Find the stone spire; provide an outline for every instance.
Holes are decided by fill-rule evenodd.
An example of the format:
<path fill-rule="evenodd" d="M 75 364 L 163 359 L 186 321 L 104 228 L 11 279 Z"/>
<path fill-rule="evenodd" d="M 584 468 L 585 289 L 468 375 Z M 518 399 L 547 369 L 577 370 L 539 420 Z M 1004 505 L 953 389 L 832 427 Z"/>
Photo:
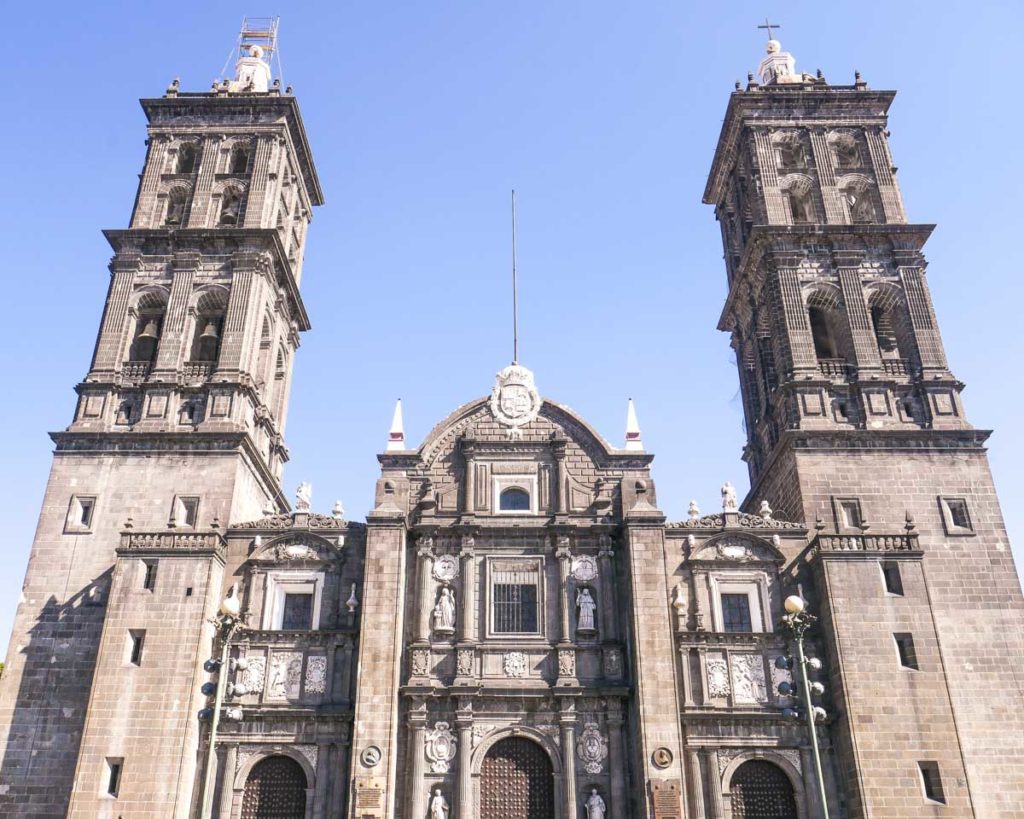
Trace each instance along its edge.
<path fill-rule="evenodd" d="M 388 441 L 386 451 L 405 451 L 405 439 L 401 399 L 397 399 L 391 426 L 388 437 Z"/>
<path fill-rule="evenodd" d="M 766 46 L 766 56 L 761 62 L 757 70 L 763 85 L 782 84 L 803 81 L 803 77 L 795 72 L 795 59 L 792 54 L 782 51 L 780 42 L 775 39 L 768 39 Z"/>
<path fill-rule="evenodd" d="M 644 451 L 644 446 L 641 439 L 641 432 L 637 418 L 633 400 L 628 398 L 625 438 L 625 449 L 633 451 Z"/>

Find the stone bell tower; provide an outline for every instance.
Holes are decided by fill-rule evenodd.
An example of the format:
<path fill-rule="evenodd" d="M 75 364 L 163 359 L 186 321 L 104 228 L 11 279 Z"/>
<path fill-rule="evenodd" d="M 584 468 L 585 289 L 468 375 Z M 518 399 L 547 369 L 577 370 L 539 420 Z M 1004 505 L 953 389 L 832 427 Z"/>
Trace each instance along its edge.
<path fill-rule="evenodd" d="M 279 480 L 287 452 L 283 439 L 293 357 L 309 322 L 299 293 L 306 229 L 322 195 L 296 100 L 271 74 L 269 59 L 276 41 L 276 22 L 247 20 L 234 77 L 200 93 L 183 92 L 176 79 L 161 98 L 141 100 L 148 122 L 147 153 L 129 227 L 104 232 L 113 249 L 107 297 L 95 349 L 69 428 L 53 434 L 55 452 L 0 691 L 0 814 L 62 815 L 71 808 L 74 815 L 117 815 L 140 797 L 131 815 L 180 815 L 192 792 L 188 766 L 196 764 L 195 670 L 206 656 L 210 635 L 202 626 L 220 598 L 223 560 L 222 524 L 288 508 Z M 95 804 L 119 791 L 117 803 Z"/>
<path fill-rule="evenodd" d="M 798 73 L 793 57 L 770 39 L 759 77 L 732 93 L 704 197 L 721 226 L 730 289 L 719 327 L 730 333 L 739 366 L 748 440 L 744 452 L 753 485 L 744 507 L 755 510 L 763 499 L 789 519 L 814 522 L 818 533 L 800 571 L 830 648 L 831 730 L 850 816 L 913 816 L 929 805 L 948 805 L 950 816 L 1011 816 L 1024 812 L 1024 704 L 1015 674 L 1024 657 L 1024 605 L 984 448 L 989 433 L 969 425 L 959 396 L 963 386 L 949 370 L 926 280 L 923 247 L 934 226 L 908 223 L 888 146 L 887 117 L 895 92 L 870 90 L 858 73 L 852 85 L 830 85 L 823 76 Z"/>

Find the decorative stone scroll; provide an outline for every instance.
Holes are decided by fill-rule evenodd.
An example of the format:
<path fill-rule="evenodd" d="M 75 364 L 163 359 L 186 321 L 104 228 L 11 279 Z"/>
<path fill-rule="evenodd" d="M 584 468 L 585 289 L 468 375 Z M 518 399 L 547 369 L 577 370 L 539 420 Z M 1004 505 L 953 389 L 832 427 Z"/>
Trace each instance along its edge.
<path fill-rule="evenodd" d="M 527 657 L 523 652 L 517 651 L 513 651 L 505 654 L 503 660 L 503 669 L 505 676 L 513 678 L 520 678 L 525 676 L 527 672 Z"/>
<path fill-rule="evenodd" d="M 608 755 L 608 742 L 601 733 L 596 723 L 591 722 L 586 724 L 576 742 L 576 752 L 586 771 L 591 774 L 599 774 Z"/>
<path fill-rule="evenodd" d="M 457 750 L 457 740 L 448 722 L 438 721 L 432 730 L 426 731 L 425 752 L 426 758 L 431 764 L 431 770 L 435 773 L 448 773 L 451 761 L 455 758 Z"/>

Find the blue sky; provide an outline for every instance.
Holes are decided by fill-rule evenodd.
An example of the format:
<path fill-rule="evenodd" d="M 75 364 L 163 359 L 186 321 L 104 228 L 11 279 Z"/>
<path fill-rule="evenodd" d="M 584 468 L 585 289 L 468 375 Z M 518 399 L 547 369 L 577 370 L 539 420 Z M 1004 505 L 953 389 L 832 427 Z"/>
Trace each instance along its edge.
<path fill-rule="evenodd" d="M 9 634 L 50 462 L 49 432 L 71 421 L 75 384 L 87 370 L 108 279 L 109 248 L 99 230 L 126 226 L 144 156 L 145 121 L 136 99 L 160 94 L 176 75 L 187 90 L 205 90 L 220 72 L 244 13 L 280 13 L 283 74 L 299 98 L 327 199 L 312 223 L 302 290 L 313 325 L 297 356 L 287 435 L 292 454 L 285 485 L 313 482 L 315 508 L 326 512 L 338 497 L 354 519 L 368 510 L 394 400 L 404 398 L 408 439 L 413 446 L 455 406 L 489 391 L 495 372 L 510 359 L 509 190 L 518 193 L 522 362 L 534 370 L 543 395 L 574 407 L 610 441 L 621 444 L 627 397 L 635 398 L 663 509 L 681 518 L 691 497 L 712 510 L 727 477 L 745 492 L 742 415 L 728 338 L 714 329 L 726 291 L 718 227 L 701 195 L 729 92 L 762 57 L 764 14 L 779 15 L 780 38 L 802 68 L 846 84 L 858 68 L 870 86 L 900 91 L 891 113 L 892 146 L 911 220 L 939 224 L 928 246 L 929 280 L 953 370 L 967 385 L 964 402 L 974 425 L 992 429 L 991 460 L 1018 559 L 1024 543 L 1021 427 L 1019 253 L 1022 112 L 1015 100 L 1024 9 L 1021 3 L 789 2 L 783 5 L 664 2 L 303 2 L 271 9 L 182 0 L 173 4 L 12 4 L 4 11 L 6 127 L 0 130 L 5 195 L 0 203 L 5 253 L 7 397 L 0 405 L 6 533 L 0 560 L 0 636 Z"/>

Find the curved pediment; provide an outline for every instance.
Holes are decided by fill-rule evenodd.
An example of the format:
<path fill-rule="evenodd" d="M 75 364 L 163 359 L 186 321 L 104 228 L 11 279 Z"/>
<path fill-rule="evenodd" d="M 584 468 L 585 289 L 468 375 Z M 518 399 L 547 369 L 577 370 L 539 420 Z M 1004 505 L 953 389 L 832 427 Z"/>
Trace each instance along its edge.
<path fill-rule="evenodd" d="M 766 562 L 773 563 L 785 563 L 785 558 L 781 551 L 771 542 L 751 535 L 732 532 L 714 536 L 697 548 L 691 556 L 691 561 L 702 561 L 736 563 Z"/>
<path fill-rule="evenodd" d="M 325 562 L 337 559 L 340 554 L 340 547 L 326 538 L 307 533 L 290 533 L 261 544 L 250 557 L 252 562 L 267 563 Z"/>

